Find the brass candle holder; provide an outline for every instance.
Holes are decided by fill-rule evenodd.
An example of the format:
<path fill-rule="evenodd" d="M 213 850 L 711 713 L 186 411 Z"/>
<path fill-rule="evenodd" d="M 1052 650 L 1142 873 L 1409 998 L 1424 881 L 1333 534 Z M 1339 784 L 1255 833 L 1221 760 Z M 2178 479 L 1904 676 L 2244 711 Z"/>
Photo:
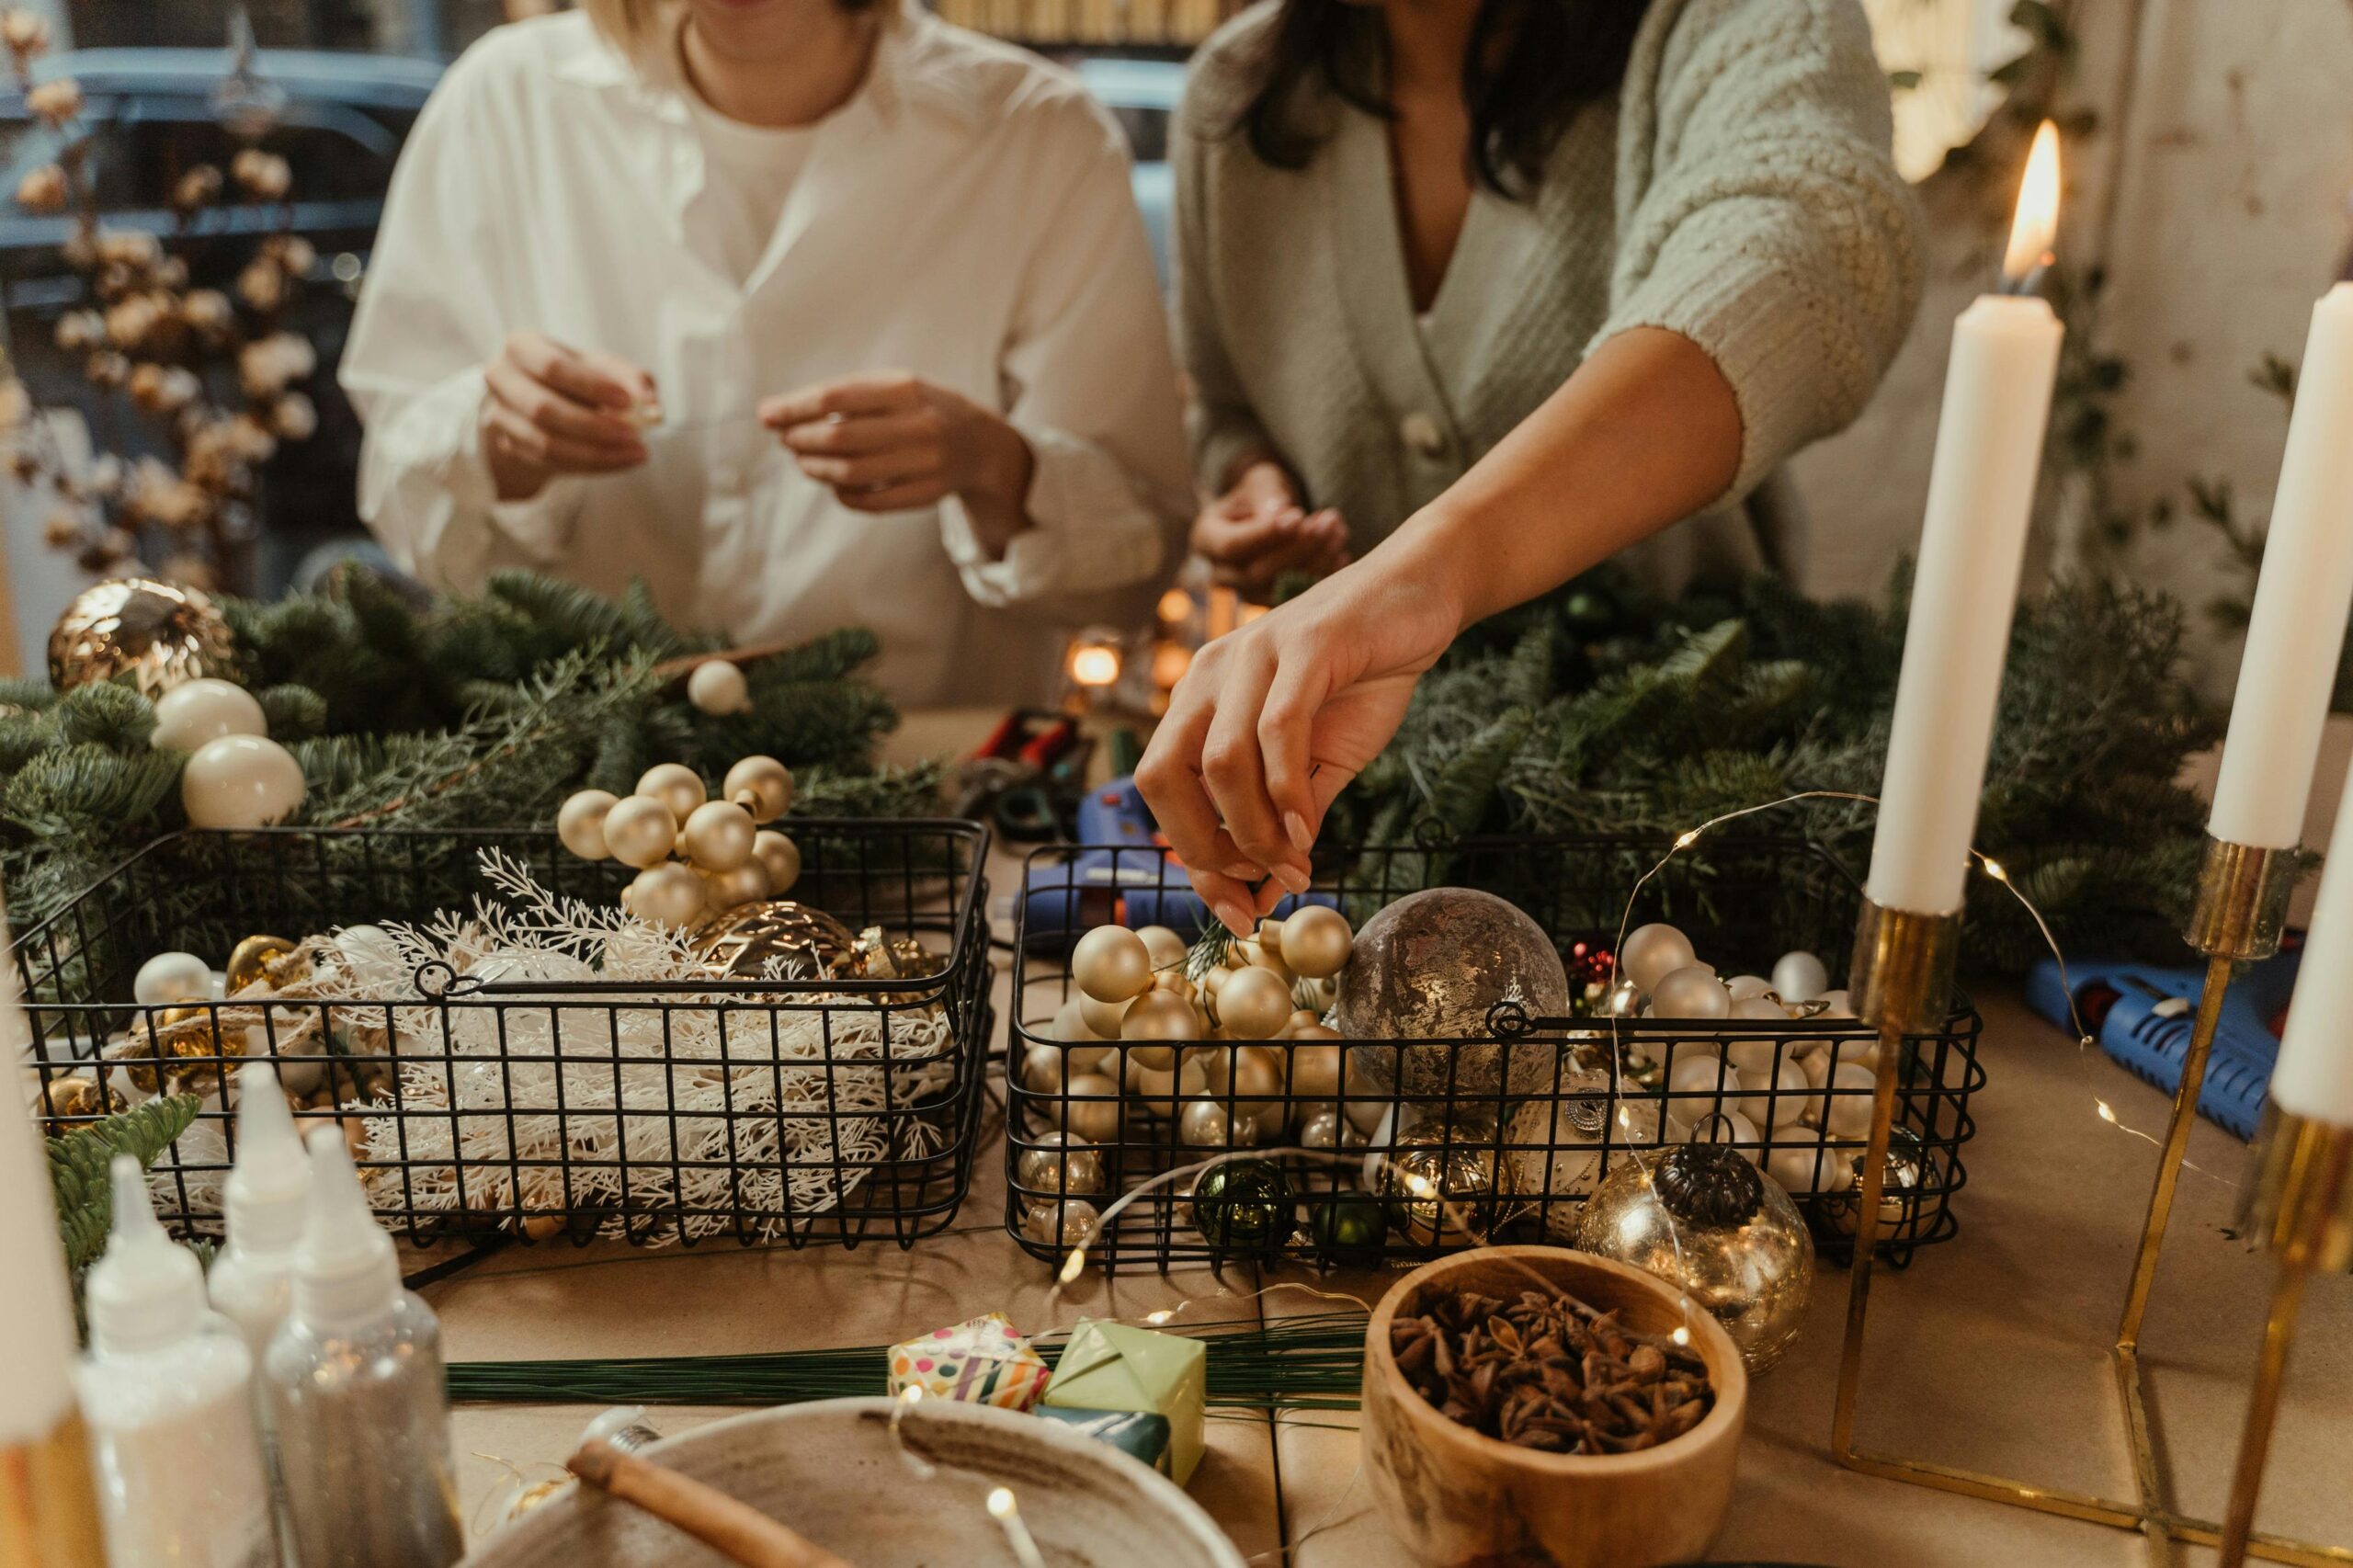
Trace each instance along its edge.
<path fill-rule="evenodd" d="M 2209 960 L 2207 981 L 2184 1062 L 2112 1356 L 2136 1480 L 2137 1500 L 2129 1502 L 1922 1460 L 1870 1453 L 1854 1445 L 1854 1426 L 1884 1165 L 1905 1038 L 1937 1027 L 1946 1009 L 1959 918 L 1891 910 L 1865 899 L 1848 981 L 1857 1015 L 1878 1029 L 1881 1042 L 1834 1421 L 1832 1451 L 1840 1463 L 1859 1472 L 2143 1533 L 2154 1562 L 2172 1562 L 2174 1542 L 2223 1546 L 2228 1526 L 2181 1515 L 2168 1500 L 2157 1465 L 2138 1357 L 2139 1337 L 2227 988 L 2238 964 L 2276 954 L 2284 927 L 2293 853 L 2210 839 L 2200 872 L 2195 912 L 2186 940 Z M 2281 1323 L 2292 1324 L 2303 1277 L 2316 1265 L 2311 1247 L 2282 1255 L 2281 1299 L 2277 1292 L 2247 1433 L 2254 1458 L 2245 1506 L 2248 1521 L 2286 1352 Z M 2242 1535 L 2242 1554 L 2303 1564 L 2353 1563 L 2353 1551 L 2248 1530 Z M 2339 1184 L 2318 1211 L 2336 1213 L 2336 1226 L 2353 1254 L 2353 1202 Z M 2333 1130 L 2344 1139 L 2340 1177 L 2353 1155 L 2353 1130 Z M 2266 1369 L 2270 1372 L 2269 1409 L 2263 1408 Z"/>
<path fill-rule="evenodd" d="M 9 1568 L 104 1568 L 105 1560 L 98 1507 L 88 1454 L 86 1433 L 78 1413 L 70 1411 L 45 1437 L 0 1447 L 0 1564 Z"/>

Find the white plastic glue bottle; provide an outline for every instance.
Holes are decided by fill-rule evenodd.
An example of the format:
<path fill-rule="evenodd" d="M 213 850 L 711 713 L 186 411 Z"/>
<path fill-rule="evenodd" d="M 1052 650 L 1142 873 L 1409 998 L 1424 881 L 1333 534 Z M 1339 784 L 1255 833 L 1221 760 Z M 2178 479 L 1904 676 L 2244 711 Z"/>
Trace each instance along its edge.
<path fill-rule="evenodd" d="M 290 1310 L 264 1358 L 261 1379 L 276 1441 L 290 1554 L 301 1568 L 446 1568 L 464 1553 L 438 1321 L 423 1301 L 403 1288 L 392 1241 L 375 1222 L 339 1128 L 326 1127 L 308 1138 L 313 1180 L 304 1232 L 296 1256 Z"/>
<path fill-rule="evenodd" d="M 106 1253 L 92 1269 L 86 1287 L 91 1347 L 76 1373 L 76 1388 L 89 1430 L 110 1568 L 261 1568 L 274 1558 L 252 1380 L 253 1359 L 234 1328 L 207 1308 L 202 1268 L 193 1252 L 172 1242 L 158 1222 L 139 1161 L 124 1153 L 111 1164 L 112 1226 Z"/>
<path fill-rule="evenodd" d="M 289 1105 L 269 1062 L 248 1062 L 238 1071 L 237 1154 L 222 1192 L 226 1241 L 209 1271 L 207 1284 L 213 1307 L 234 1324 L 258 1364 L 290 1308 L 296 1254 L 305 1225 L 311 1184 L 310 1162 Z"/>

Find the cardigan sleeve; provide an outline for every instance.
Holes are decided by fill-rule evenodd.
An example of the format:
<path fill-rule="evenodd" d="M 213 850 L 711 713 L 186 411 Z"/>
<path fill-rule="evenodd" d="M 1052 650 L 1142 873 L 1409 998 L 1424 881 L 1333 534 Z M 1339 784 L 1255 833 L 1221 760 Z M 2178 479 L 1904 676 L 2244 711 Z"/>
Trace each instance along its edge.
<path fill-rule="evenodd" d="M 1171 119 L 1169 155 L 1173 177 L 1175 334 L 1180 364 L 1191 386 L 1186 417 L 1196 479 L 1204 493 L 1222 493 L 1244 460 L 1278 450 L 1259 420 L 1229 353 L 1211 283 L 1217 272 L 1207 218 L 1210 159 L 1205 142 L 1215 131 L 1207 124 L 1215 112 L 1203 105 L 1218 95 L 1211 75 L 1215 64 L 1212 51 L 1205 51 L 1180 111 Z"/>
<path fill-rule="evenodd" d="M 1743 422 L 1743 451 L 1729 500 L 1745 494 L 1790 452 L 1854 419 L 1904 338 L 1918 302 L 1924 266 L 1915 199 L 1892 164 L 1889 93 L 1858 0 L 1657 0 L 1637 38 L 1626 77 L 1619 149 L 1619 240 L 1608 320 L 1593 342 L 1645 324 L 1677 332 L 1711 355 L 1733 389 Z"/>

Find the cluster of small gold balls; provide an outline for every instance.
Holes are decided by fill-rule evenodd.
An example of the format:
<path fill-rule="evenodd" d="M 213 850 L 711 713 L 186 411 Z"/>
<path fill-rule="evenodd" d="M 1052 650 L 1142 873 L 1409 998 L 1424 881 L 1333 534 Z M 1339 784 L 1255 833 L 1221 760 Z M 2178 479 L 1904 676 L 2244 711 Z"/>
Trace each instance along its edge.
<path fill-rule="evenodd" d="M 1055 1045 L 1032 1047 L 1021 1066 L 1024 1085 L 1055 1100 L 1065 1135 L 1095 1143 L 1117 1138 L 1124 1116 L 1117 1098 L 1123 1091 L 1166 1108 L 1185 1142 L 1202 1146 L 1255 1145 L 1283 1131 L 1292 1112 L 1287 1095 L 1324 1102 L 1341 1097 L 1342 1038 L 1320 1020 L 1354 943 L 1347 919 L 1336 909 L 1307 904 L 1284 919 L 1268 919 L 1248 938 L 1235 940 L 1197 983 L 1185 973 L 1188 950 L 1180 937 L 1167 927 L 1098 926 L 1084 936 L 1073 952 L 1072 975 L 1078 991 L 1054 1020 Z"/>
<path fill-rule="evenodd" d="M 586 860 L 617 859 L 639 871 L 622 895 L 622 904 L 639 918 L 666 928 L 685 928 L 705 917 L 747 903 L 784 896 L 800 878 L 801 852 L 788 835 L 764 825 L 782 817 L 791 803 L 793 784 L 790 770 L 771 756 L 748 756 L 733 765 L 716 799 L 708 794 L 702 777 L 683 764 L 665 763 L 647 770 L 626 799 L 597 790 L 581 790 L 565 800 L 557 815 L 557 833 L 566 850 Z"/>

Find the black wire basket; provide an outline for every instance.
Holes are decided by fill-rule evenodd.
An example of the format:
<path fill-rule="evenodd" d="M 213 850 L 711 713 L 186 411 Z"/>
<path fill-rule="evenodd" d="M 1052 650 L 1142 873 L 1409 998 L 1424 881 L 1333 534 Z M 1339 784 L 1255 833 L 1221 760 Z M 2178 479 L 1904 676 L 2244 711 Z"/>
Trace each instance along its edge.
<path fill-rule="evenodd" d="M 219 1234 L 221 1186 L 233 1153 L 234 1073 L 248 1059 L 270 1059 L 290 1096 L 343 1124 L 381 1221 L 420 1245 L 449 1238 L 808 1244 L 887 1239 L 904 1246 L 947 1227 L 968 1191 L 991 1028 L 985 827 L 963 821 L 793 819 L 804 870 L 790 897 L 897 951 L 850 977 L 641 981 L 503 972 L 494 953 L 481 965 L 396 964 L 397 979 L 359 994 L 140 1006 L 131 998 L 142 962 L 166 949 L 219 959 L 256 934 L 298 941 L 350 926 L 423 925 L 493 892 L 485 850 L 553 895 L 611 905 L 631 870 L 570 857 L 549 832 L 287 828 L 243 834 L 185 832 L 150 846 L 17 940 L 15 953 L 32 1036 L 28 1072 L 34 1113 L 60 1136 L 159 1091 L 199 1096 L 194 1122 L 153 1168 L 159 1213 L 182 1234 Z"/>
<path fill-rule="evenodd" d="M 1206 919 L 1176 862 L 1148 845 L 1085 849 L 1065 865 L 1055 851 L 1033 854 L 1021 922 L 1007 1062 L 1007 1230 L 1034 1256 L 1058 1258 L 1080 1243 L 1105 1266 L 1176 1267 L 1274 1256 L 1329 1267 L 1416 1262 L 1486 1240 L 1574 1241 L 1585 1201 L 1630 1156 L 1683 1138 L 1728 1142 L 1782 1177 L 1826 1254 L 1850 1255 L 1871 1094 L 1869 1069 L 1878 1037 L 1851 1017 L 1757 1020 L 1613 1019 L 1599 1012 L 1629 890 L 1660 860 L 1662 843 L 1609 837 L 1472 840 L 1320 857 L 1315 883 L 1358 924 L 1398 897 L 1440 884 L 1476 887 L 1510 899 L 1541 926 L 1563 955 L 1571 978 L 1572 1016 L 1539 1018 L 1506 1002 L 1475 1039 L 1346 1040 L 1341 1095 L 1302 1092 L 1288 1070 L 1243 1096 L 1223 1065 L 1255 1042 L 1202 1042 L 1208 1093 L 1170 1083 L 1150 1042 L 1064 1044 L 1052 1021 L 1075 991 L 1067 968 L 1070 936 L 1099 923 L 1168 924 L 1189 940 Z M 1643 886 L 1631 925 L 1673 921 L 1723 973 L 1767 972 L 1784 951 L 1812 950 L 1842 985 L 1860 888 L 1835 855 L 1804 839 L 1713 837 L 1672 859 Z M 1942 1028 L 1904 1041 L 1889 1189 L 1879 1217 L 1881 1256 L 1897 1265 L 1955 1233 L 1972 1096 L 1984 1084 L 1977 1012 L 1958 994 Z M 1312 1150 L 1224 1165 L 1219 1182 L 1187 1176 L 1140 1193 L 1097 1234 L 1093 1218 L 1158 1176 L 1226 1153 L 1222 1139 L 1246 1118 L 1261 1147 Z M 1073 1051 L 1122 1092 L 1072 1092 Z M 1186 1107 L 1205 1100 L 1218 1108 L 1200 1138 L 1189 1142 Z M 1542 1072 L 1480 1070 L 1535 1051 Z"/>

